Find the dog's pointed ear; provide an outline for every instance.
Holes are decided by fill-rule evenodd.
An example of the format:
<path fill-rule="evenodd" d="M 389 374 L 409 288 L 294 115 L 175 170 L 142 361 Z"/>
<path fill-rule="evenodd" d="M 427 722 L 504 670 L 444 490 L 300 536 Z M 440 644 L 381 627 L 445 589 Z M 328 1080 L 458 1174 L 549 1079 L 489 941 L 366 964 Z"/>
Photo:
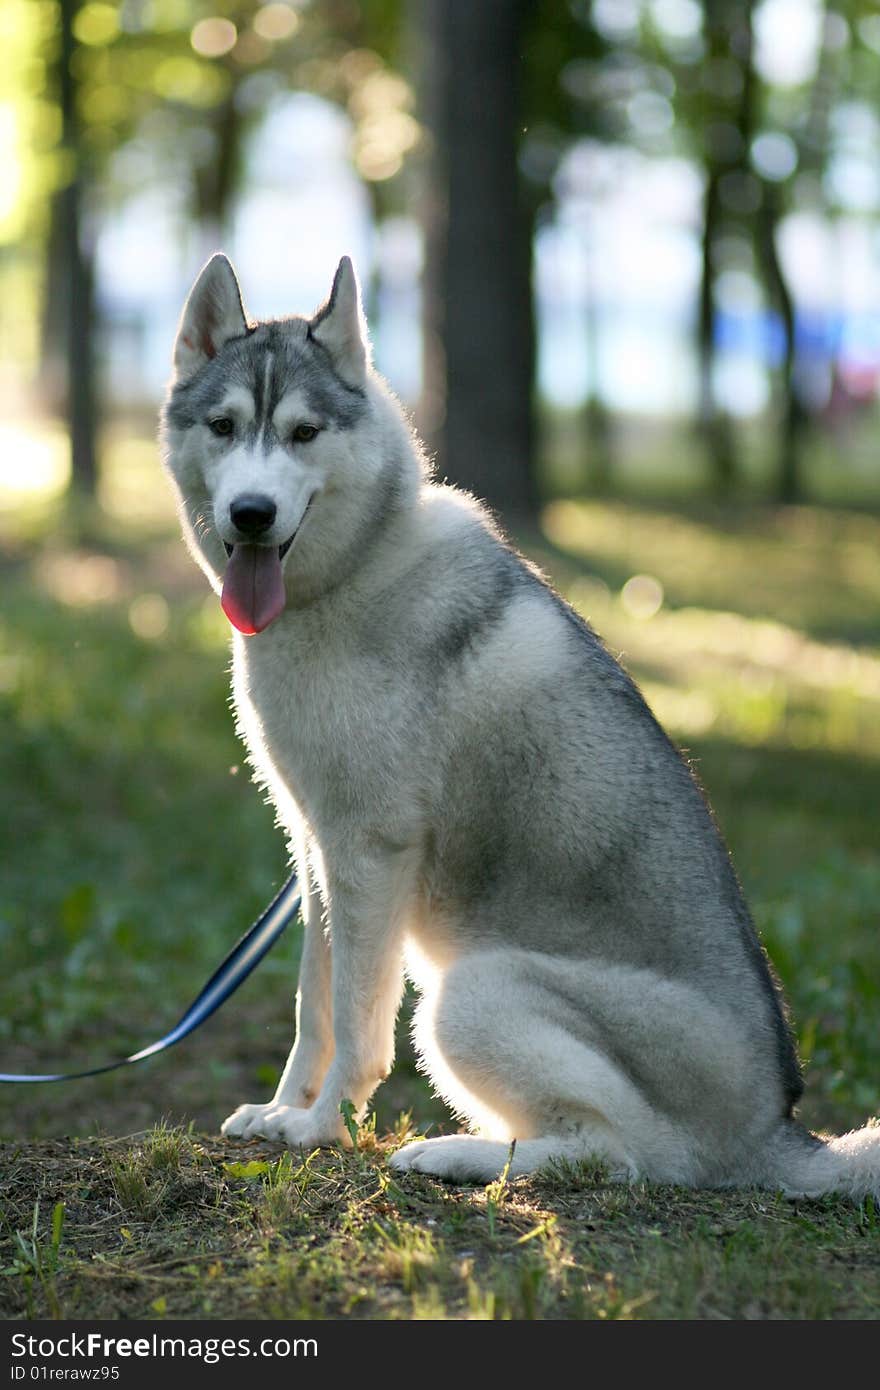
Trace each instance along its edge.
<path fill-rule="evenodd" d="M 191 376 L 220 350 L 228 340 L 246 334 L 248 326 L 234 269 L 225 255 L 217 252 L 207 263 L 198 277 L 187 299 L 180 322 L 173 355 L 174 367 L 177 378 L 182 381 Z"/>
<path fill-rule="evenodd" d="M 369 356 L 368 340 L 361 305 L 359 288 L 351 260 L 346 256 L 340 260 L 329 297 L 325 303 L 315 314 L 309 324 L 309 335 L 327 350 L 340 377 L 351 386 L 362 387 L 366 379 Z"/>

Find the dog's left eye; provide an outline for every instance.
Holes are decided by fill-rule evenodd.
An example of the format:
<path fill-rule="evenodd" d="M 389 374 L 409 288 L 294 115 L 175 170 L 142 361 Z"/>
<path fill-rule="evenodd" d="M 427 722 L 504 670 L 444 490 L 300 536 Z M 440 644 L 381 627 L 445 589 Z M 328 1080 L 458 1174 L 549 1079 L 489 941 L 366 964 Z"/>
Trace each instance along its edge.
<path fill-rule="evenodd" d="M 309 442 L 314 439 L 319 431 L 318 427 L 310 424 L 303 423 L 296 426 L 292 433 L 292 439 L 296 442 Z"/>
<path fill-rule="evenodd" d="M 218 417 L 209 421 L 209 427 L 215 435 L 222 437 L 227 437 L 233 433 L 234 427 L 233 421 L 228 417 Z"/>

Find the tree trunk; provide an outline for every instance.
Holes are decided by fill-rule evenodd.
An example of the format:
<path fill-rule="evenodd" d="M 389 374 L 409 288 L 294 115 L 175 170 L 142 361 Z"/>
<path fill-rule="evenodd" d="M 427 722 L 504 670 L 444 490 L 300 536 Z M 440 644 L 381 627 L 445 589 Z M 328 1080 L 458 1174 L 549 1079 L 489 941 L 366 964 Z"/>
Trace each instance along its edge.
<path fill-rule="evenodd" d="M 91 256 L 85 253 L 81 244 L 81 183 L 77 178 L 64 191 L 62 197 L 62 215 L 67 253 L 68 293 L 67 320 L 67 415 L 70 438 L 72 487 L 81 497 L 94 498 L 97 482 L 96 430 L 97 424 L 94 339 L 95 312 L 94 293 L 94 268 Z"/>
<path fill-rule="evenodd" d="M 588 389 L 582 413 L 582 422 L 590 461 L 589 474 L 593 492 L 598 495 L 606 495 L 611 489 L 614 471 L 614 446 L 611 417 L 602 397 L 600 386 L 600 341 L 599 318 L 592 268 L 592 259 L 595 253 L 591 242 L 589 250 L 591 268 L 587 287 L 584 314 L 584 336 L 587 359 Z"/>
<path fill-rule="evenodd" d="M 241 181 L 243 154 L 244 127 L 236 102 L 237 85 L 233 73 L 230 93 L 211 115 L 212 129 L 216 142 L 214 158 L 195 169 L 194 186 L 194 207 L 195 217 L 208 242 L 219 245 L 223 239 L 232 203 Z"/>
<path fill-rule="evenodd" d="M 521 192 L 517 159 L 522 28 L 532 0 L 482 0 L 478 5 L 452 0 L 423 0 L 422 12 L 425 43 L 424 112 L 434 143 L 425 216 L 426 245 L 425 308 L 425 390 L 419 419 L 430 449 L 438 455 L 439 473 L 482 497 L 508 522 L 528 521 L 537 511 L 537 490 L 533 473 L 534 423 L 533 405 L 534 335 L 531 281 L 532 219 Z"/>
<path fill-rule="evenodd" d="M 41 397 L 47 411 L 55 415 L 66 414 L 67 347 L 66 343 L 67 303 L 67 262 L 61 192 L 56 192 L 52 197 L 49 208 L 49 222 L 44 252 L 40 337 L 39 383 Z"/>
<path fill-rule="evenodd" d="M 760 251 L 768 288 L 779 310 L 783 325 L 784 355 L 782 370 L 783 404 L 776 487 L 777 500 L 788 503 L 798 501 L 802 496 L 801 455 L 806 414 L 798 393 L 796 381 L 797 353 L 795 310 L 792 296 L 783 271 L 776 244 L 776 234 L 779 218 L 778 195 L 775 187 L 764 182 L 762 188 L 763 195 L 758 227 Z"/>
<path fill-rule="evenodd" d="M 716 400 L 713 378 L 716 350 L 716 308 L 714 292 L 715 262 L 715 249 L 720 230 L 719 180 L 721 171 L 716 165 L 708 169 L 703 218 L 702 243 L 702 264 L 698 324 L 698 346 L 700 381 L 700 423 L 709 456 L 715 490 L 726 495 L 732 490 L 736 475 L 736 464 L 732 431 L 729 419 Z"/>
<path fill-rule="evenodd" d="M 753 55 L 752 14 L 753 0 L 703 0 L 704 24 L 709 60 L 724 64 L 737 63 L 741 80 L 740 93 L 706 92 L 705 134 L 706 149 L 705 160 L 706 188 L 703 213 L 701 277 L 698 324 L 698 351 L 700 375 L 700 424 L 708 452 L 715 489 L 722 494 L 729 494 L 735 486 L 738 470 L 735 436 L 732 420 L 719 404 L 712 377 L 716 361 L 717 311 L 714 288 L 719 244 L 729 228 L 730 212 L 723 207 L 722 182 L 726 176 L 747 177 L 749 148 L 752 136 L 756 88 Z M 737 141 L 731 145 L 729 131 L 735 127 Z"/>
<path fill-rule="evenodd" d="M 67 183 L 55 194 L 47 252 L 45 329 L 51 340 L 43 346 L 47 359 L 63 354 L 65 411 L 69 428 L 72 491 L 82 498 L 93 499 L 97 482 L 94 329 L 95 315 L 93 258 L 84 246 L 82 213 L 85 178 L 80 126 L 76 105 L 76 85 L 71 66 L 76 46 L 72 27 L 79 5 L 78 0 L 62 0 L 60 7 L 61 32 L 57 71 L 57 88 L 62 119 L 61 144 L 66 166 Z"/>

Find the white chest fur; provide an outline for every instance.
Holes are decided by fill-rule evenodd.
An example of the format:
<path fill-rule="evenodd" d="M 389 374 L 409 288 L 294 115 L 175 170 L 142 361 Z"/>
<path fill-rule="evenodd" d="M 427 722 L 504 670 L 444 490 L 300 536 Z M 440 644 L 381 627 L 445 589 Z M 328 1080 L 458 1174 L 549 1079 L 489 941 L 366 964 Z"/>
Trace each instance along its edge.
<path fill-rule="evenodd" d="M 257 777 L 268 789 L 284 822 L 303 817 L 322 842 L 331 843 L 338 834 L 369 833 L 384 828 L 399 834 L 400 809 L 406 802 L 405 750 L 409 740 L 409 716 L 412 704 L 406 681 L 340 621 L 334 632 L 331 614 L 318 621 L 315 614 L 287 613 L 259 638 L 234 638 L 233 691 L 239 730 L 246 742 Z"/>

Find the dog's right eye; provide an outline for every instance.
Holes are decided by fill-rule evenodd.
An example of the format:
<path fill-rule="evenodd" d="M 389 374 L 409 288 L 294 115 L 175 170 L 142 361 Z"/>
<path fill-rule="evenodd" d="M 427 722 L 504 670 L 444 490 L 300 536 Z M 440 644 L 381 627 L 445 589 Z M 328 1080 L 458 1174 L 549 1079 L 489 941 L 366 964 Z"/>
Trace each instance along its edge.
<path fill-rule="evenodd" d="M 228 437 L 234 432 L 234 422 L 228 417 L 218 417 L 209 421 L 209 427 L 215 435 L 222 437 Z"/>

